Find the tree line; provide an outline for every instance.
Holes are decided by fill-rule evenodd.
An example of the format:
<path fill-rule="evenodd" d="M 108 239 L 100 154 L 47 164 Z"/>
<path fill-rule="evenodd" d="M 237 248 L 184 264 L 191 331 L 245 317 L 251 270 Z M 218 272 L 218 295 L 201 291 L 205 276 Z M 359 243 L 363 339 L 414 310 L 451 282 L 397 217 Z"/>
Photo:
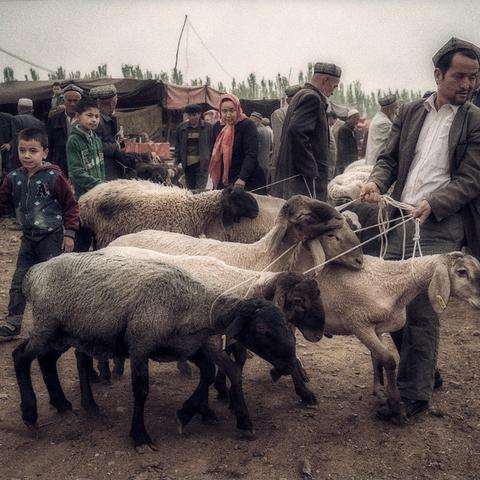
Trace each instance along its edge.
<path fill-rule="evenodd" d="M 308 63 L 306 69 L 299 72 L 296 81 L 278 73 L 274 79 L 257 78 L 256 73 L 252 72 L 243 80 L 232 79 L 229 86 L 220 81 L 215 84 L 209 76 L 185 80 L 181 70 L 175 69 L 169 72 L 161 71 L 157 73 L 147 69 L 142 69 L 139 65 L 127 64 L 122 64 L 121 69 L 123 77 L 142 80 L 152 79 L 179 85 L 199 86 L 206 85 L 223 92 L 230 92 L 244 99 L 276 99 L 283 98 L 286 87 L 297 83 L 302 85 L 310 79 L 313 74 L 314 63 Z M 379 110 L 378 98 L 387 94 L 395 93 L 402 102 L 408 102 L 422 97 L 422 91 L 406 90 L 381 90 L 366 92 L 359 80 L 348 84 L 341 83 L 331 98 L 334 103 L 357 108 L 363 114 L 370 118 Z M 48 73 L 48 79 L 52 81 L 59 81 L 69 79 L 73 80 L 78 79 L 90 80 L 106 78 L 111 78 L 108 72 L 107 64 L 101 64 L 95 70 L 82 74 L 79 70 L 67 72 L 61 65 L 55 72 Z M 14 70 L 8 66 L 3 69 L 4 82 L 10 82 L 16 80 Z M 34 68 L 30 68 L 30 78 L 25 74 L 25 80 L 40 80 L 40 75 Z"/>

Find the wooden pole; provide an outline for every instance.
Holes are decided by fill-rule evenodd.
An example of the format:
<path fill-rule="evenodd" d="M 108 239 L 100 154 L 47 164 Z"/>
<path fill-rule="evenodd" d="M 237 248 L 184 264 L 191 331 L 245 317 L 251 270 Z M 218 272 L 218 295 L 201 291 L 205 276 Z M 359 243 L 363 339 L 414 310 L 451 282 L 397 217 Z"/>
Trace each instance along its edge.
<path fill-rule="evenodd" d="M 174 70 L 174 76 L 176 80 L 177 78 L 177 71 L 178 57 L 181 40 L 185 27 L 187 20 L 188 16 L 186 14 L 185 16 L 184 22 L 183 24 L 178 41 L 177 46 L 176 52 L 176 56 Z"/>

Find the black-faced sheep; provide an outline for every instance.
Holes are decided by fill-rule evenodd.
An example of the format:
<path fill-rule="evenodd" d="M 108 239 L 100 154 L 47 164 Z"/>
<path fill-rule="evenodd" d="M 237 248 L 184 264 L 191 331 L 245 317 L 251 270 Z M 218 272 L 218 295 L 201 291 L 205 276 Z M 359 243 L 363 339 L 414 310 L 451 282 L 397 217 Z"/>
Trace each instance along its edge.
<path fill-rule="evenodd" d="M 105 358 L 112 356 L 129 356 L 131 364 L 134 409 L 130 433 L 136 447 L 152 444 L 144 425 L 144 407 L 148 392 L 148 359 L 166 362 L 191 359 L 200 369 L 200 382 L 194 393 L 176 414 L 182 428 L 197 412 L 207 419 L 215 416 L 208 406 L 208 387 L 214 380 L 213 357 L 228 372 L 228 362 L 232 363 L 212 336 L 225 333 L 228 338 L 234 338 L 271 363 L 284 374 L 289 374 L 296 363 L 294 340 L 281 311 L 270 302 L 262 299 L 243 300 L 236 296 L 223 296 L 216 301 L 218 294 L 194 280 L 182 270 L 158 261 L 108 255 L 98 252 L 79 254 L 66 254 L 35 266 L 28 273 L 24 284 L 25 294 L 32 304 L 33 326 L 29 338 L 18 346 L 13 353 L 17 381 L 20 389 L 22 417 L 26 424 L 34 426 L 37 420 L 36 399 L 31 380 L 30 365 L 34 358 L 38 358 L 51 403 L 59 412 L 70 409 L 71 405 L 64 395 L 57 374 L 56 363 L 61 353 L 71 346 L 77 347 L 83 407 L 95 407 L 85 363 L 87 355 Z M 238 428 L 248 433 L 252 433 L 252 426 L 241 388 L 241 378 L 236 378 L 234 371 L 230 379 L 233 385 L 232 398 Z"/>
<path fill-rule="evenodd" d="M 221 218 L 225 227 L 239 221 L 242 217 L 255 218 L 258 214 L 258 205 L 253 195 L 243 190 L 230 188 L 205 192 L 195 195 L 187 190 L 174 187 L 161 186 L 148 181 L 132 180 L 117 180 L 100 184 L 79 198 L 80 213 L 82 225 L 91 230 L 95 236 L 97 248 L 102 248 L 119 236 L 148 229 L 163 230 L 186 234 L 197 237 L 203 233 L 211 221 Z"/>

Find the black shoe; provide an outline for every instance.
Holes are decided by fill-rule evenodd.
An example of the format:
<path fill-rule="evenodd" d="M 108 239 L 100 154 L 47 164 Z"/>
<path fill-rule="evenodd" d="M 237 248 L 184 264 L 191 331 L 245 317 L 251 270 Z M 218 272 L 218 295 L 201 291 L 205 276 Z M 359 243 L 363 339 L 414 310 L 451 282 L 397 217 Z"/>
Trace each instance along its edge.
<path fill-rule="evenodd" d="M 411 417 L 416 416 L 423 412 L 427 411 L 429 407 L 429 402 L 427 401 L 417 400 L 403 399 L 404 405 L 405 403 L 406 413 L 407 417 Z"/>
<path fill-rule="evenodd" d="M 434 390 L 438 389 L 439 388 L 443 385 L 443 379 L 439 370 L 437 369 L 435 370 L 434 381 L 434 387 L 433 385 Z"/>
<path fill-rule="evenodd" d="M 0 338 L 11 338 L 15 337 L 19 335 L 21 330 L 21 326 L 17 325 L 14 325 L 8 322 L 6 322 L 1 325 L 0 326 Z"/>

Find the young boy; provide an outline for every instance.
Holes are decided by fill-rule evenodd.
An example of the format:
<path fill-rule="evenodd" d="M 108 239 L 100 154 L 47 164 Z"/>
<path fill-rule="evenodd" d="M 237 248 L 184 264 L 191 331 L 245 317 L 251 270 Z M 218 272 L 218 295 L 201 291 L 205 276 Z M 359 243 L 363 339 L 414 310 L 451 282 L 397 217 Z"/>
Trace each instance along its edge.
<path fill-rule="evenodd" d="M 58 166 L 44 161 L 48 154 L 47 137 L 43 129 L 29 128 L 18 132 L 18 154 L 22 166 L 7 174 L 0 188 L 0 212 L 10 204 L 15 210 L 17 219 L 21 226 L 23 233 L 15 271 L 12 280 L 6 322 L 0 325 L 0 338 L 13 337 L 20 333 L 26 301 L 22 291 L 23 278 L 30 267 L 65 252 L 73 251 L 75 233 L 79 227 L 79 208 L 69 184 Z"/>
<path fill-rule="evenodd" d="M 60 111 L 65 109 L 64 104 L 64 95 L 63 97 L 61 86 L 59 82 L 54 82 L 52 87 L 52 91 L 53 95 L 51 101 L 51 105 L 48 116 L 49 118 L 56 113 Z"/>
<path fill-rule="evenodd" d="M 100 113 L 96 103 L 93 99 L 87 98 L 83 98 L 76 104 L 76 124 L 72 129 L 66 145 L 69 178 L 74 188 L 77 199 L 84 193 L 88 191 L 97 185 L 105 181 L 105 174 L 102 141 L 94 132 L 98 126 L 100 119 Z"/>
<path fill-rule="evenodd" d="M 95 134 L 94 130 L 98 127 L 100 119 L 100 113 L 96 101 L 90 98 L 84 97 L 76 104 L 76 124 L 72 129 L 66 145 L 67 161 L 70 182 L 72 183 L 77 199 L 84 193 L 88 191 L 97 185 L 105 181 L 105 171 L 104 164 L 103 147 L 101 139 Z M 81 227 L 76 239 L 75 251 L 80 252 L 89 250 L 93 240 L 91 232 L 87 229 Z"/>

